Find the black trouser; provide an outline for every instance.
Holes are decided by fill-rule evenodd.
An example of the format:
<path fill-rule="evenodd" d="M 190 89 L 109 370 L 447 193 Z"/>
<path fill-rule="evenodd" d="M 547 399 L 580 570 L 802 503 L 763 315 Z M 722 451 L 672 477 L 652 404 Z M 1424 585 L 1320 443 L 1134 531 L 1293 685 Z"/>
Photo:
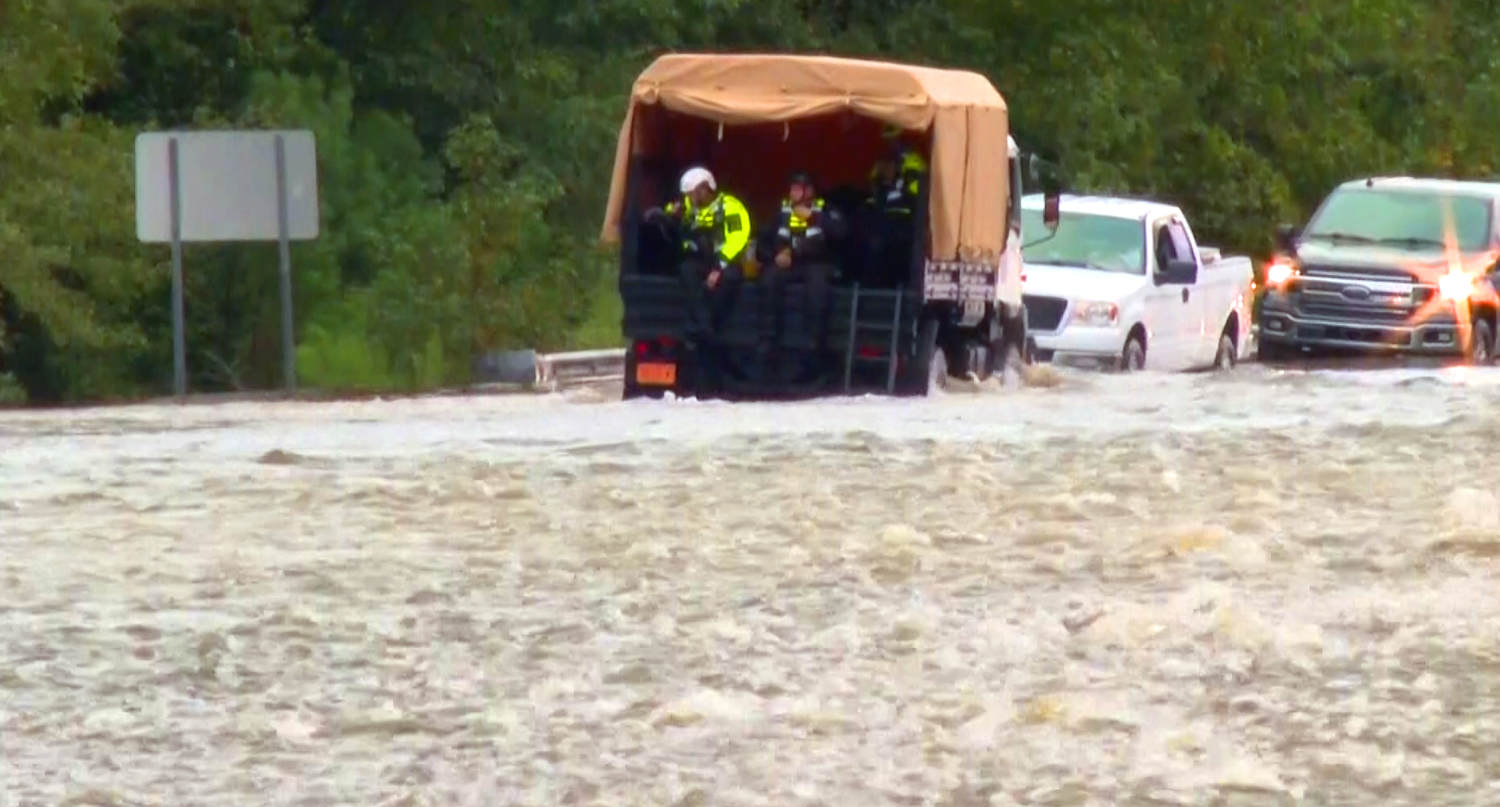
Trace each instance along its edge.
<path fill-rule="evenodd" d="M 915 234 L 911 216 L 871 205 L 861 211 L 861 230 L 865 235 L 858 243 L 858 278 L 862 285 L 886 288 L 905 283 L 910 275 Z"/>
<path fill-rule="evenodd" d="M 783 337 L 787 299 L 787 286 L 792 280 L 800 278 L 805 284 L 803 299 L 804 319 L 809 329 L 814 349 L 822 350 L 826 345 L 830 303 L 830 287 L 833 268 L 829 263 L 808 262 L 804 264 L 796 264 L 786 269 L 771 264 L 762 269 L 767 284 L 765 302 L 770 311 L 763 310 L 763 323 L 768 313 L 770 318 L 769 338 L 772 345 L 779 347 Z"/>
<path fill-rule="evenodd" d="M 686 291 L 690 334 L 698 335 L 714 334 L 721 328 L 743 280 L 743 270 L 735 263 L 723 271 L 714 289 L 707 289 L 706 280 L 712 270 L 718 268 L 718 263 L 691 257 L 680 263 L 679 275 Z"/>
<path fill-rule="evenodd" d="M 910 215 L 888 211 L 885 217 L 883 236 L 876 259 L 880 266 L 883 284 L 898 285 L 905 283 L 911 274 L 912 256 L 915 236 L 913 220 Z"/>

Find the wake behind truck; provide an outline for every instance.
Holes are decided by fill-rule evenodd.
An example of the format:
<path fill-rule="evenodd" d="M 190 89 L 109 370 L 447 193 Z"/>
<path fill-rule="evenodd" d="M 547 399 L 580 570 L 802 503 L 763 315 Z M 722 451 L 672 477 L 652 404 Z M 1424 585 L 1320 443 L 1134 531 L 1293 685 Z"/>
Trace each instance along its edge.
<path fill-rule="evenodd" d="M 988 79 L 974 73 L 872 61 L 797 55 L 673 54 L 656 59 L 636 80 L 619 137 L 602 239 L 620 245 L 619 286 L 627 344 L 624 395 L 743 399 L 804 397 L 859 392 L 923 395 L 959 376 L 1011 376 L 1029 358 L 1026 313 L 1021 294 L 1021 208 L 1022 177 L 1038 161 L 1025 159 L 1009 134 L 1006 103 Z M 744 201 L 763 239 L 792 171 L 813 171 L 828 205 L 848 227 L 832 239 L 835 268 L 825 345 L 838 361 L 819 354 L 803 290 L 795 281 L 786 288 L 784 331 L 769 365 L 763 360 L 761 314 L 768 283 L 744 282 L 717 331 L 707 336 L 690 331 L 687 290 L 679 275 L 683 237 L 650 210 L 677 196 L 678 175 L 689 166 L 708 166 L 722 189 Z M 907 239 L 888 238 L 864 206 L 871 167 L 888 149 L 883 132 L 901 130 L 928 165 Z M 1049 188 L 1049 227 L 1056 222 L 1056 187 Z M 746 277 L 767 272 L 750 259 Z"/>
<path fill-rule="evenodd" d="M 1325 199 L 1301 231 L 1286 225 L 1278 233 L 1279 253 L 1266 268 L 1266 290 L 1260 317 L 1259 351 L 1261 358 L 1274 361 L 1319 348 L 1415 355 L 1458 356 L 1471 363 L 1488 363 L 1494 355 L 1497 326 L 1496 273 L 1500 244 L 1500 184 L 1403 177 L 1356 179 L 1340 185 Z"/>

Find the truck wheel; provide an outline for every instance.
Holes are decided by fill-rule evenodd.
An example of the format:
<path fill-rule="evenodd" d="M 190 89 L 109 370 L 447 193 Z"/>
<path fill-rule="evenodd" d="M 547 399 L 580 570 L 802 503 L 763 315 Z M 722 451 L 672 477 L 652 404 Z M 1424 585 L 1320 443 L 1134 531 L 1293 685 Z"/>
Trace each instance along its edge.
<path fill-rule="evenodd" d="M 942 348 L 935 346 L 928 364 L 928 371 L 925 389 L 925 394 L 929 395 L 942 390 L 948 386 L 949 373 L 946 353 Z"/>
<path fill-rule="evenodd" d="M 1139 371 L 1145 369 L 1146 349 L 1144 343 L 1138 335 L 1131 335 L 1127 340 L 1121 355 L 1120 364 L 1120 369 L 1126 372 Z"/>
<path fill-rule="evenodd" d="M 1475 365 L 1487 365 L 1493 361 L 1494 341 L 1493 331 L 1487 318 L 1479 318 L 1474 321 L 1468 348 L 1466 354 L 1467 363 Z"/>
<path fill-rule="evenodd" d="M 906 387 L 908 392 L 915 395 L 929 395 L 948 386 L 948 364 L 946 354 L 939 342 L 940 323 L 935 319 L 928 318 L 922 322 L 918 331 L 916 344 L 917 352 L 914 361 L 908 366 Z"/>
<path fill-rule="evenodd" d="M 1000 355 L 995 362 L 994 375 L 998 376 L 1002 385 L 1008 387 L 1018 387 L 1022 385 L 1025 360 L 1019 347 L 1013 343 L 1004 346 Z"/>
<path fill-rule="evenodd" d="M 1228 370 L 1233 369 L 1236 363 L 1236 347 L 1233 339 L 1228 330 L 1221 334 L 1213 366 L 1215 370 Z"/>
<path fill-rule="evenodd" d="M 1005 386 L 1020 386 L 1024 366 L 1027 362 L 1024 353 L 1014 340 L 1003 337 L 993 341 L 986 352 L 985 378 L 996 378 Z"/>
<path fill-rule="evenodd" d="M 1004 386 L 1021 386 L 1025 365 L 1032 363 L 1034 354 L 1032 338 L 1028 332 L 1026 310 L 1022 306 L 1016 315 L 1005 318 L 999 334 L 994 335 L 988 347 L 984 378 L 998 378 Z"/>

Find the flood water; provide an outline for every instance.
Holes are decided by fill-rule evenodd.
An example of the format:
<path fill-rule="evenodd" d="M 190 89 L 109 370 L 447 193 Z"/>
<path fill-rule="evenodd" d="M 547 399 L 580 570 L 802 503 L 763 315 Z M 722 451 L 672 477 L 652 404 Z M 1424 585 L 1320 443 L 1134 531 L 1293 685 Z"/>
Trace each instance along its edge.
<path fill-rule="evenodd" d="M 364 402 L 146 406 L 0 415 L 0 807 L 27 805 L 1276 805 L 1470 805 L 1500 802 L 1500 505 L 1494 491 L 1500 433 L 1500 369 L 1313 372 L 1245 366 L 1228 375 L 1069 374 L 1024 389 L 963 391 L 927 400 L 852 399 L 782 405 L 615 401 L 615 390 Z"/>

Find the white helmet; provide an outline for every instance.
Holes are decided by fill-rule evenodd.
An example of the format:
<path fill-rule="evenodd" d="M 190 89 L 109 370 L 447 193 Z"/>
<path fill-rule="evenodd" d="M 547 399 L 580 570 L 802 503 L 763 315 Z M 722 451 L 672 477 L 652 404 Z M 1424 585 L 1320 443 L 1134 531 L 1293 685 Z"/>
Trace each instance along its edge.
<path fill-rule="evenodd" d="M 682 174 L 680 182 L 680 192 L 684 194 L 690 193 L 702 184 L 708 184 L 711 189 L 717 190 L 716 182 L 713 174 L 703 167 L 692 167 Z"/>

